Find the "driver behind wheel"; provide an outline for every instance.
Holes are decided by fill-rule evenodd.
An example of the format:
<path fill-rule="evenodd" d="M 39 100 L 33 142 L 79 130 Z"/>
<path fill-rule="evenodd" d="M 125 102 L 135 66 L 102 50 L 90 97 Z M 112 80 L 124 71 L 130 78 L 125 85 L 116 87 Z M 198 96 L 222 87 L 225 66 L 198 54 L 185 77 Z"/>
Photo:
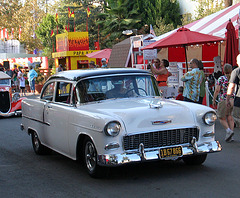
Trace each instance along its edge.
<path fill-rule="evenodd" d="M 120 78 L 116 78 L 112 80 L 112 85 L 113 83 L 114 88 L 106 92 L 106 97 L 109 98 L 121 98 L 125 97 L 126 92 L 127 94 L 127 90 L 128 89 L 124 88 L 124 80 Z"/>

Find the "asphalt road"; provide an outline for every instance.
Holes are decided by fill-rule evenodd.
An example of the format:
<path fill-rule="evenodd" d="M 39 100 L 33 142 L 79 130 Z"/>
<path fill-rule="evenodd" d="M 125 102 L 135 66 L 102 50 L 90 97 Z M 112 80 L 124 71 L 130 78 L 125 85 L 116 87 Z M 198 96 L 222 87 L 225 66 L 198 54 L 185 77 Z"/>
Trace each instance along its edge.
<path fill-rule="evenodd" d="M 86 197 L 91 198 L 99 197 L 110 198 L 122 198 L 126 197 L 137 198 L 145 197 L 156 198 L 166 197 L 171 198 L 192 198 L 240 198 L 240 140 L 239 129 L 235 129 L 235 140 L 232 144 L 224 142 L 224 137 L 225 133 L 218 122 L 216 126 L 217 132 L 217 138 L 221 143 L 223 147 L 223 151 L 218 153 L 209 154 L 205 163 L 201 166 L 187 166 L 181 161 L 172 162 L 172 161 L 159 162 L 140 164 L 115 168 L 110 170 L 108 177 L 101 179 L 94 179 L 88 176 L 84 168 L 78 163 L 56 153 L 45 156 L 37 156 L 33 151 L 30 138 L 26 133 L 20 130 L 21 117 L 13 118 L 0 118 L 0 198 L 7 198 L 73 198 L 77 197 L 82 198 Z"/>

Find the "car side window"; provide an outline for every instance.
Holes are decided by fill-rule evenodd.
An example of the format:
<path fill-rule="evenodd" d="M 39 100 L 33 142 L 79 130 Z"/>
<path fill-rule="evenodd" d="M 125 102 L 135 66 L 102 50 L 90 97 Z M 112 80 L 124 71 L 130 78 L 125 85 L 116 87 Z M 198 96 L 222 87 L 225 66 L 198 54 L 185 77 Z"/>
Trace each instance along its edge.
<path fill-rule="evenodd" d="M 52 101 L 53 99 L 54 92 L 55 88 L 55 82 L 52 82 L 51 84 L 50 82 L 44 90 L 41 98 L 45 100 Z"/>
<path fill-rule="evenodd" d="M 57 90 L 56 94 L 55 101 L 58 102 L 69 104 L 70 104 L 71 96 L 72 83 L 62 82 L 57 82 Z"/>

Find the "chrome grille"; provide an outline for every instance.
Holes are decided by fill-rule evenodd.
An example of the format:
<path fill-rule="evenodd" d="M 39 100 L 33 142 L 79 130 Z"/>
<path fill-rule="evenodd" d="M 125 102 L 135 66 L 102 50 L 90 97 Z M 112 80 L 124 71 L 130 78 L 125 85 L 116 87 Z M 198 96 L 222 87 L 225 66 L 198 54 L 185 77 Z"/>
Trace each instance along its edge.
<path fill-rule="evenodd" d="M 199 134 L 199 130 L 196 128 L 185 128 L 183 129 L 177 129 L 161 131 L 138 134 L 125 136 L 123 138 L 124 145 L 124 149 L 127 150 L 138 149 L 140 143 L 144 143 L 144 148 L 150 148 L 168 146 L 175 145 L 179 144 L 190 143 L 193 137 L 196 137 L 198 141 Z"/>

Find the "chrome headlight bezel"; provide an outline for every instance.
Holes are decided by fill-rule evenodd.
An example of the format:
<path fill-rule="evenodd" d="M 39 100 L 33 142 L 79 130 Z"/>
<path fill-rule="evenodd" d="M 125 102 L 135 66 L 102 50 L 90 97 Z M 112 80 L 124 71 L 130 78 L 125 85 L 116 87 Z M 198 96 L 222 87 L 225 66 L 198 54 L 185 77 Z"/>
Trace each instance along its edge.
<path fill-rule="evenodd" d="M 104 126 L 104 131 L 107 136 L 111 136 L 113 137 L 117 136 L 120 132 L 121 128 L 121 124 L 117 121 L 112 121 L 108 123 L 107 123 L 105 127 Z"/>
<path fill-rule="evenodd" d="M 17 91 L 17 93 L 14 93 L 12 97 L 12 101 L 15 102 L 16 102 L 20 99 L 20 95 Z"/>
<path fill-rule="evenodd" d="M 214 125 L 216 120 L 217 120 L 217 116 L 215 112 L 214 111 L 210 111 L 210 112 L 205 113 L 203 117 L 203 120 L 205 124 L 210 126 Z"/>

